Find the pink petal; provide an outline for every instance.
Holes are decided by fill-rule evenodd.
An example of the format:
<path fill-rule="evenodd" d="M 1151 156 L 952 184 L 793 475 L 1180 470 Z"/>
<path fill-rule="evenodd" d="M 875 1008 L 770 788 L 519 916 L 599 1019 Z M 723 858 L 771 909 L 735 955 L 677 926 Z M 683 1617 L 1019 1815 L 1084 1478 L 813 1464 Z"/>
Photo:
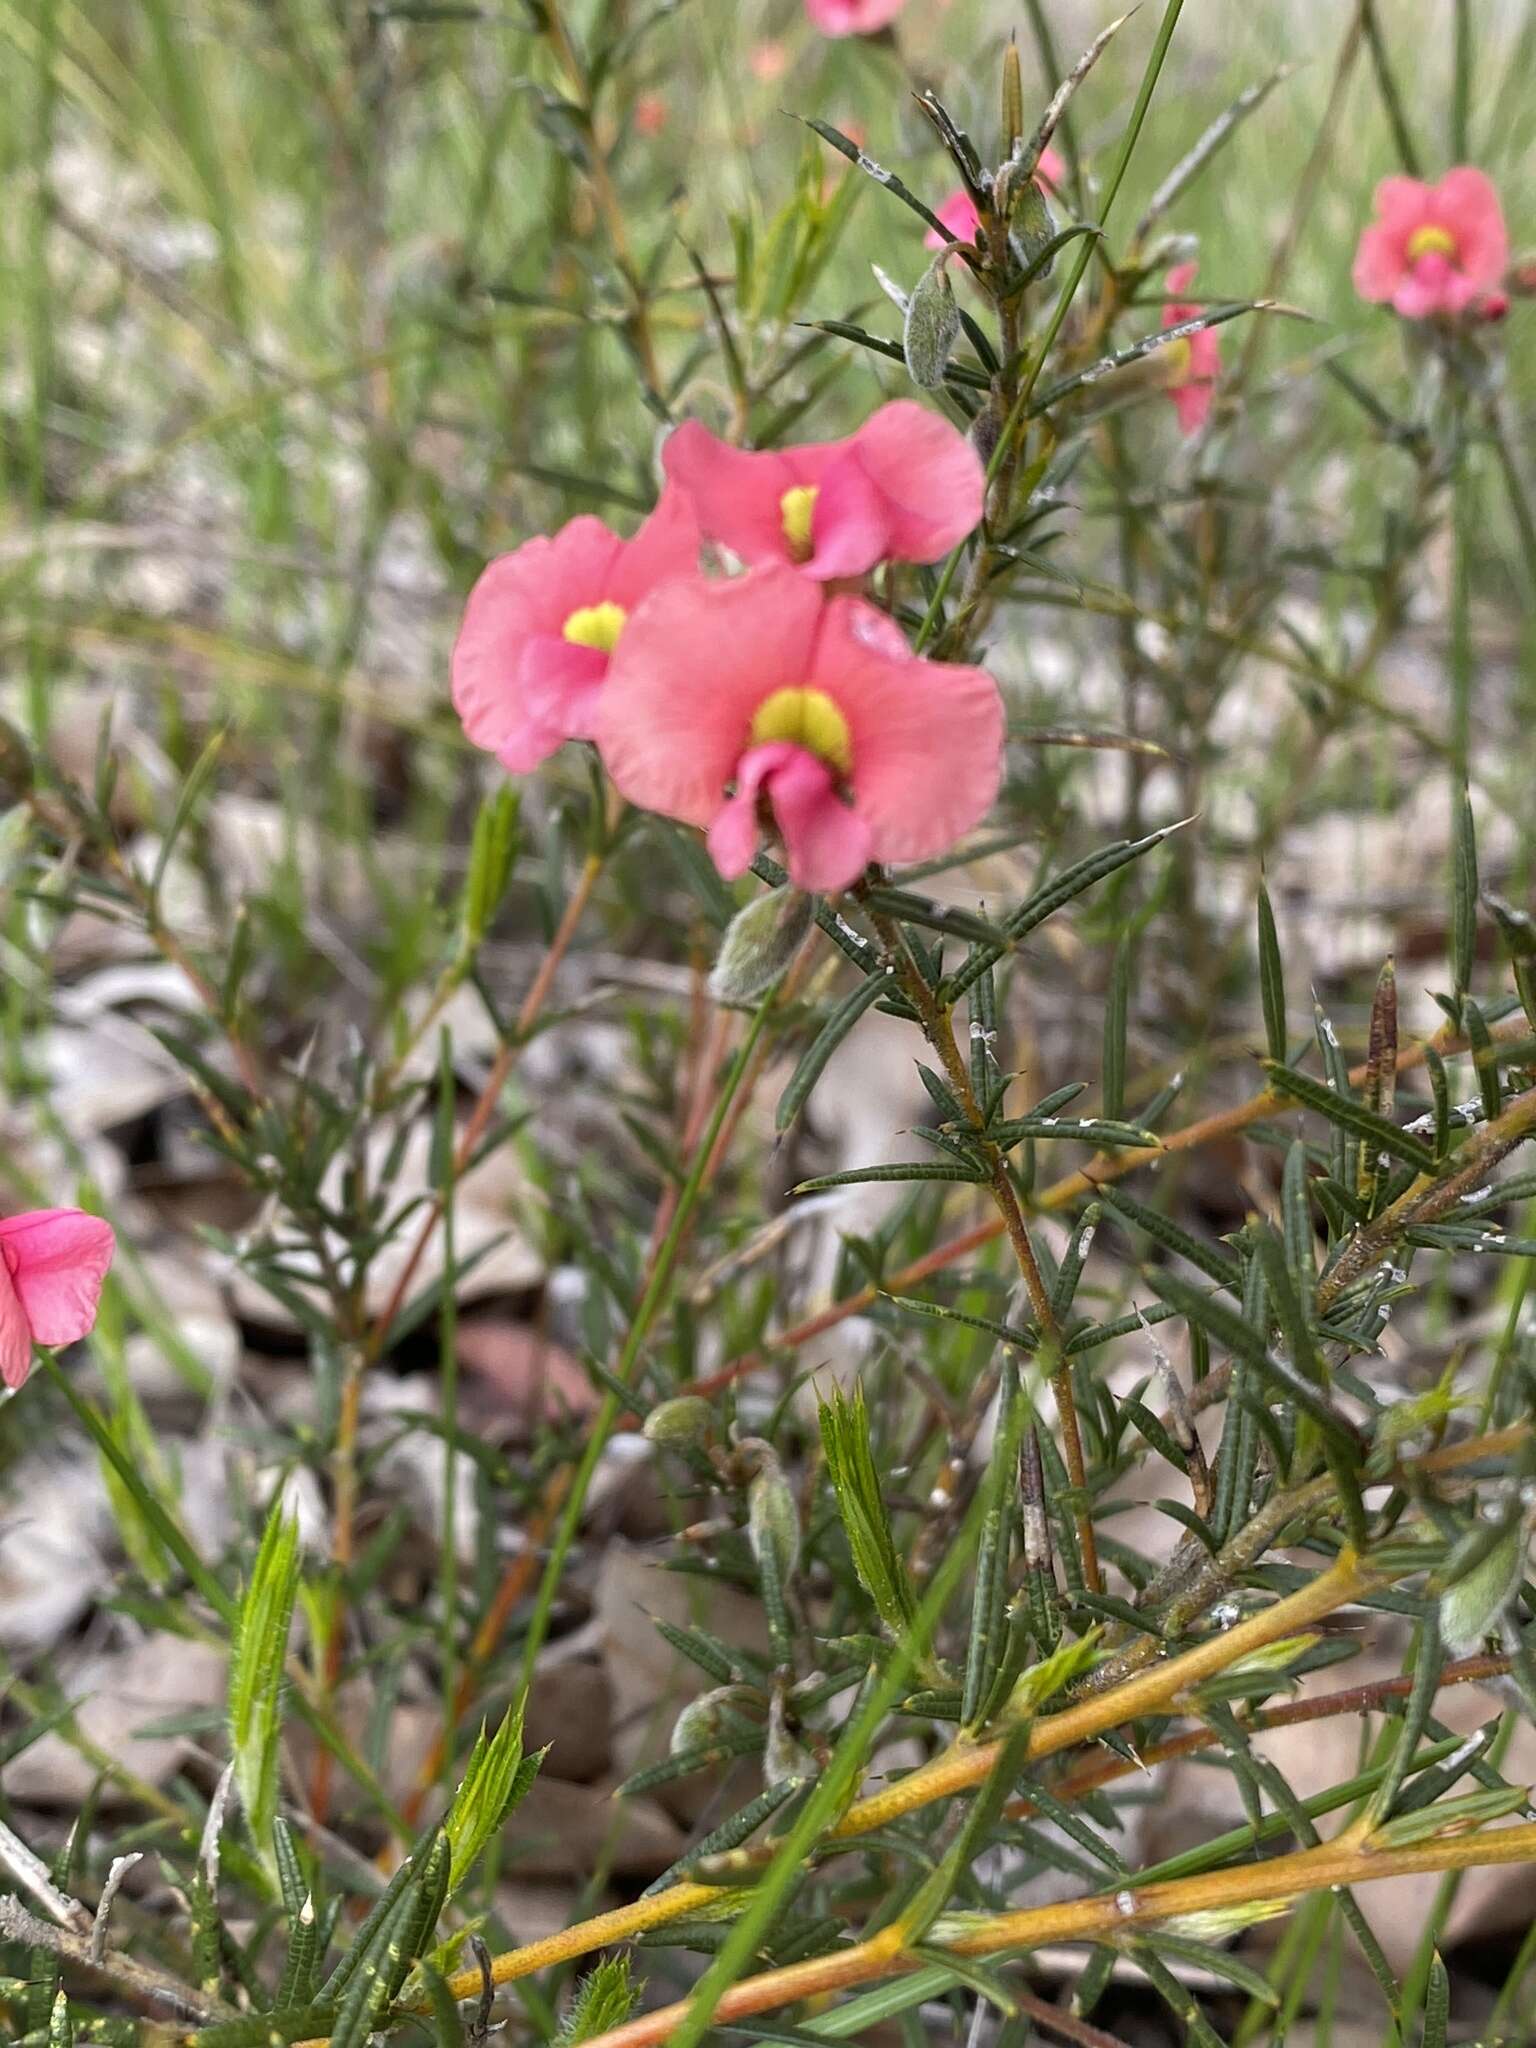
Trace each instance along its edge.
<path fill-rule="evenodd" d="M 36 1343 L 52 1346 L 70 1344 L 86 1334 L 94 1324 L 101 1287 L 115 1250 L 114 1232 L 104 1220 L 73 1209 L 54 1209 L 29 1213 L 0 1221 L 0 1252 Z"/>
<path fill-rule="evenodd" d="M 1456 264 L 1477 290 L 1495 286 L 1502 278 L 1508 262 L 1508 237 L 1498 193 L 1484 172 L 1472 166 L 1458 166 L 1447 173 L 1434 190 L 1436 216 L 1457 239 Z"/>
<path fill-rule="evenodd" d="M 943 851 L 978 822 L 993 802 L 1001 776 L 1004 718 L 1002 702 L 992 678 L 981 669 L 928 662 L 908 654 L 894 657 L 885 623 L 860 600 L 846 597 L 830 600 L 805 681 L 833 696 L 849 727 L 855 809 L 869 824 L 871 857 L 891 861 L 920 860 Z"/>
<path fill-rule="evenodd" d="M 750 565 L 784 562 L 791 560 L 784 530 L 782 500 L 785 491 L 797 485 L 816 484 L 836 450 L 836 444 L 811 444 L 788 451 L 746 452 L 723 441 L 692 420 L 675 429 L 663 446 L 662 459 L 666 474 L 687 498 L 704 534 L 726 546 Z"/>
<path fill-rule="evenodd" d="M 1362 232 L 1355 256 L 1352 275 L 1355 291 L 1366 301 L 1379 303 L 1390 302 L 1406 271 L 1405 238 L 1393 230 L 1379 224 L 1366 227 Z"/>
<path fill-rule="evenodd" d="M 748 744 L 751 721 L 759 705 L 778 688 L 805 686 L 824 601 L 817 583 L 786 566 L 773 566 L 730 581 L 712 582 L 700 577 L 658 588 L 634 613 L 612 657 L 598 710 L 597 738 L 608 772 L 621 793 L 638 805 L 705 828 L 711 824 Z"/>
<path fill-rule="evenodd" d="M 709 826 L 706 838 L 707 849 L 719 873 L 727 880 L 736 880 L 748 871 L 756 854 L 759 837 L 756 789 L 743 788 L 723 802 Z"/>
<path fill-rule="evenodd" d="M 860 33 L 869 33 L 894 22 L 906 0 L 805 0 L 807 14 L 813 25 L 830 37 L 842 37 Z"/>
<path fill-rule="evenodd" d="M 1214 393 L 1210 381 L 1189 381 L 1171 389 L 1169 395 L 1174 404 L 1180 429 L 1185 436 L 1193 435 L 1203 426 L 1211 410 Z"/>
<path fill-rule="evenodd" d="M 596 708 L 611 657 L 602 650 L 573 643 L 558 635 L 534 635 L 525 645 L 519 669 L 519 694 L 526 725 L 558 733 L 561 739 L 593 737 Z"/>
<path fill-rule="evenodd" d="M 1421 181 L 1405 175 L 1391 175 L 1378 182 L 1373 198 L 1374 213 L 1383 227 L 1405 240 L 1415 227 L 1422 225 L 1432 217 L 1433 188 Z"/>
<path fill-rule="evenodd" d="M 7 1388 L 18 1389 L 28 1377 L 32 1361 L 32 1338 L 26 1315 L 7 1271 L 0 1265 L 0 1379 Z"/>
<path fill-rule="evenodd" d="M 524 646 L 536 634 L 558 636 L 573 611 L 601 601 L 623 544 L 600 520 L 586 515 L 572 520 L 553 537 L 538 537 L 489 564 L 470 593 L 451 663 L 453 702 L 471 742 L 489 751 L 500 753 L 528 723 L 518 698 L 520 667 Z"/>
<path fill-rule="evenodd" d="M 974 243 L 979 223 L 979 215 L 967 191 L 962 187 L 953 192 L 935 211 L 935 216 L 959 242 Z M 935 251 L 948 246 L 944 237 L 931 228 L 924 238 L 926 247 Z"/>
<path fill-rule="evenodd" d="M 893 551 L 889 517 L 889 501 L 868 474 L 851 443 L 824 471 L 812 515 L 812 553 L 803 567 L 806 574 L 822 581 L 862 575 Z"/>
<path fill-rule="evenodd" d="M 656 506 L 631 539 L 622 542 L 603 595 L 630 611 L 660 582 L 693 573 L 697 569 L 701 537 L 698 520 L 690 496 L 669 480 L 664 486 Z"/>
<path fill-rule="evenodd" d="M 796 887 L 810 891 L 838 892 L 855 882 L 870 862 L 873 833 L 868 819 L 839 798 L 833 775 L 825 764 L 807 751 L 794 746 L 791 760 L 774 770 L 768 781 L 769 800 L 784 840 L 789 877 Z"/>
<path fill-rule="evenodd" d="M 1042 151 L 1037 163 L 1035 175 L 1036 180 L 1058 190 L 1062 187 L 1067 168 L 1064 158 L 1048 144 Z"/>
<path fill-rule="evenodd" d="M 1176 297 L 1188 291 L 1192 286 L 1198 270 L 1198 263 L 1192 259 L 1174 266 L 1166 273 L 1165 288 L 1167 293 Z M 1165 308 L 1164 324 L 1176 324 L 1168 319 L 1168 309 Z"/>
<path fill-rule="evenodd" d="M 985 482 L 983 467 L 970 441 L 946 420 L 913 401 L 899 400 L 880 407 L 854 436 L 853 445 L 865 473 L 885 498 L 890 552 L 893 558 L 924 563 L 939 559 L 977 526 L 984 510 Z"/>

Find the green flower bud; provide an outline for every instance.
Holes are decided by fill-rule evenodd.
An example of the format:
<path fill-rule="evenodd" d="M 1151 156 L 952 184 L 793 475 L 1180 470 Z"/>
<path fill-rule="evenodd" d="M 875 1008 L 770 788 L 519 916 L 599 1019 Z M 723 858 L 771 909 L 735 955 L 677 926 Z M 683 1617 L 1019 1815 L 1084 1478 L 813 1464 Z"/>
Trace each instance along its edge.
<path fill-rule="evenodd" d="M 903 337 L 904 356 L 910 376 L 923 389 L 935 389 L 942 384 L 951 353 L 960 330 L 960 313 L 945 271 L 946 251 L 940 251 L 915 287 L 907 303 Z"/>
<path fill-rule="evenodd" d="M 747 1533 L 754 1556 L 761 1567 L 765 1552 L 771 1549 L 780 1586 L 787 1585 L 793 1573 L 800 1548 L 800 1527 L 798 1509 L 791 1489 L 776 1458 L 766 1453 L 748 1490 L 748 1514 Z"/>
<path fill-rule="evenodd" d="M 681 1396 L 661 1403 L 646 1416 L 642 1429 L 645 1439 L 653 1445 L 672 1450 L 683 1451 L 703 1445 L 712 1437 L 715 1418 L 708 1402 L 700 1396 Z"/>
<path fill-rule="evenodd" d="M 735 1005 L 748 1003 L 768 989 L 788 967 L 814 921 L 814 898 L 786 884 L 759 897 L 737 913 L 726 930 L 709 982 L 710 992 L 717 1002 Z"/>

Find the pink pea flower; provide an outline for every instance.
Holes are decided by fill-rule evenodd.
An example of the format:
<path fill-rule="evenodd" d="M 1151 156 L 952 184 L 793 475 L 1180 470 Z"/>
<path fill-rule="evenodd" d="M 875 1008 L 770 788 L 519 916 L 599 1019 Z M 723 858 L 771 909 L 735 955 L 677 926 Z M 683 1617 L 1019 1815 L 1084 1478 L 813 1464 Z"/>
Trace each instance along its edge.
<path fill-rule="evenodd" d="M 662 458 L 667 477 L 690 498 L 703 534 L 730 549 L 749 565 L 789 562 L 822 582 L 860 575 L 884 559 L 935 562 L 978 524 L 984 505 L 984 472 L 970 441 L 946 420 L 912 401 L 897 400 L 880 407 L 854 435 L 843 440 L 760 452 L 743 451 L 722 441 L 697 422 L 686 422 L 667 439 Z"/>
<path fill-rule="evenodd" d="M 788 48 L 781 40 L 766 39 L 753 45 L 749 52 L 748 63 L 754 78 L 765 84 L 774 82 L 788 70 L 790 59 Z"/>
<path fill-rule="evenodd" d="M 661 133 L 668 124 L 669 112 L 666 100 L 659 94 L 647 93 L 639 96 L 635 102 L 633 119 L 636 131 L 642 135 L 650 137 Z"/>
<path fill-rule="evenodd" d="M 101 1288 L 115 1249 L 114 1232 L 104 1220 L 74 1209 L 60 1208 L 29 1212 L 0 1220 L 0 1378 L 8 1388 L 19 1388 L 29 1375 L 33 1343 L 51 1347 L 67 1345 L 84 1336 L 94 1325 Z"/>
<path fill-rule="evenodd" d="M 1352 271 L 1356 291 L 1367 301 L 1389 303 L 1407 319 L 1462 315 L 1500 286 L 1508 259 L 1508 237 L 1497 192 L 1484 173 L 1470 166 L 1458 166 L 1433 186 L 1403 175 L 1384 178 L 1375 190 L 1376 220 L 1362 232 Z"/>
<path fill-rule="evenodd" d="M 468 737 L 515 774 L 533 769 L 568 739 L 593 737 L 596 707 L 612 655 L 632 609 L 658 582 L 696 570 L 700 539 L 697 521 L 686 495 L 670 487 L 631 540 L 622 540 L 595 516 L 574 517 L 554 535 L 533 539 L 488 564 L 470 593 L 451 663 L 453 700 Z"/>
<path fill-rule="evenodd" d="M 1220 341 L 1214 329 L 1204 329 L 1167 345 L 1165 355 L 1173 358 L 1167 392 L 1176 408 L 1180 429 L 1187 437 L 1197 432 L 1204 424 L 1210 412 L 1220 364 Z M 1165 285 L 1169 294 L 1178 294 L 1191 288 L 1198 266 L 1192 261 L 1175 266 L 1166 274 Z M 1167 328 L 1198 317 L 1203 309 L 1198 304 L 1169 302 L 1163 306 L 1162 327 Z"/>
<path fill-rule="evenodd" d="M 974 243 L 979 224 L 979 216 L 969 195 L 963 187 L 956 189 L 935 211 L 936 217 L 959 242 Z M 1065 162 L 1055 150 L 1047 146 L 1042 152 L 1036 168 L 1035 181 L 1051 190 L 1059 189 L 1065 172 Z M 944 237 L 931 228 L 924 238 L 926 247 L 936 251 L 947 246 Z"/>
<path fill-rule="evenodd" d="M 827 36 L 837 38 L 877 31 L 893 22 L 902 10 L 905 0 L 805 0 L 807 15 L 814 26 Z"/>
<path fill-rule="evenodd" d="M 641 606 L 615 658 L 599 714 L 599 746 L 615 786 L 634 803 L 707 830 L 709 851 L 722 875 L 734 879 L 749 867 L 767 822 L 778 828 L 792 882 L 806 890 L 838 891 L 855 881 L 871 860 L 903 862 L 937 855 L 978 822 L 994 800 L 1000 774 L 1005 720 L 996 684 L 982 669 L 932 663 L 913 655 L 893 621 L 856 597 L 826 598 L 813 582 L 777 565 L 734 580 L 669 585 Z"/>

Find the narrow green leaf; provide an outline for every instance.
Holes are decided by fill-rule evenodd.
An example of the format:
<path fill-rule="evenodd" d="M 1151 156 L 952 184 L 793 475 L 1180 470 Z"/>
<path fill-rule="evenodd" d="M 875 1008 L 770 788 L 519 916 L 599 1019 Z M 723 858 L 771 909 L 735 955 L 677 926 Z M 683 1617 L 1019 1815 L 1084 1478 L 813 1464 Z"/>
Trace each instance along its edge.
<path fill-rule="evenodd" d="M 228 1716 L 235 1781 L 253 1844 L 269 1860 L 278 1793 L 284 1671 L 300 1569 L 298 1524 L 280 1497 L 273 1504 L 240 1608 L 232 1646 L 228 1693 Z"/>
<path fill-rule="evenodd" d="M 1261 882 L 1257 902 L 1259 982 L 1268 1056 L 1274 1061 L 1283 1063 L 1288 1050 L 1283 964 L 1271 902 L 1266 885 Z"/>
<path fill-rule="evenodd" d="M 944 1182 L 980 1185 L 987 1179 L 985 1173 L 958 1163 L 950 1164 L 943 1161 L 920 1161 L 871 1166 L 814 1178 L 800 1183 L 790 1191 L 794 1195 L 805 1195 L 851 1185 L 883 1183 Z"/>
<path fill-rule="evenodd" d="M 895 979 L 889 970 L 869 974 L 838 1005 L 800 1059 L 780 1099 L 776 1115 L 776 1130 L 786 1132 L 798 1115 L 834 1053 L 865 1011 L 884 995 L 894 992 Z"/>
<path fill-rule="evenodd" d="M 856 1383 L 851 1399 L 838 1390 L 819 1409 L 820 1432 L 828 1471 L 856 1571 L 887 1629 L 898 1635 L 910 1625 L 915 1606 L 906 1567 L 896 1545 L 879 1481 L 862 1383 Z"/>
<path fill-rule="evenodd" d="M 1151 1208 L 1121 1188 L 1106 1182 L 1099 1187 L 1096 1197 L 1126 1222 L 1133 1224 L 1165 1249 L 1185 1259 L 1224 1287 L 1236 1290 L 1241 1286 L 1241 1270 L 1237 1261 L 1221 1248 L 1194 1236 L 1160 1212 Z"/>
<path fill-rule="evenodd" d="M 1311 1076 L 1267 1060 L 1263 1064 L 1273 1087 L 1326 1118 L 1330 1123 L 1423 1172 L 1433 1172 L 1436 1162 L 1431 1148 L 1397 1124 L 1366 1109 L 1363 1105 L 1333 1090 Z"/>
<path fill-rule="evenodd" d="M 1475 828 L 1468 789 L 1462 786 L 1454 815 L 1451 867 L 1451 959 L 1454 994 L 1458 1004 L 1470 988 L 1475 961 L 1478 891 L 1478 871 Z"/>

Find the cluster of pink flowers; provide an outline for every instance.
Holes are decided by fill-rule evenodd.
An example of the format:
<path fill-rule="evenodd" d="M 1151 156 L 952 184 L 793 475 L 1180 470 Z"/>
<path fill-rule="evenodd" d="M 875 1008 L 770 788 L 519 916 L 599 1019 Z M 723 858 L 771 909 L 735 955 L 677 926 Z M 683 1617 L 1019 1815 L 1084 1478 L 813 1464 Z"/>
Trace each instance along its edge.
<path fill-rule="evenodd" d="M 102 1284 L 115 1250 L 114 1232 L 104 1220 L 75 1209 L 59 1208 L 29 1212 L 0 1220 L 0 1378 L 7 1388 L 18 1388 L 29 1375 L 34 1344 L 55 1347 L 75 1342 L 93 1328 Z"/>
<path fill-rule="evenodd" d="M 629 542 L 585 516 L 492 562 L 472 590 L 453 659 L 453 698 L 470 738 L 515 772 L 531 768 L 567 739 L 595 739 L 612 782 L 631 803 L 702 828 L 721 874 L 734 878 L 750 865 L 764 830 L 776 831 L 795 884 L 830 892 L 850 886 L 871 861 L 914 861 L 940 852 L 979 820 L 994 798 L 1001 770 L 1004 714 L 995 684 L 985 670 L 934 663 L 913 654 L 893 620 L 847 588 L 883 561 L 934 562 L 973 530 L 983 513 L 984 472 L 967 438 L 913 401 L 894 401 L 845 440 L 755 453 L 726 444 L 695 422 L 679 427 L 664 445 L 665 487 L 656 510 Z M 704 575 L 698 563 L 704 541 L 746 567 L 741 575 Z"/>

